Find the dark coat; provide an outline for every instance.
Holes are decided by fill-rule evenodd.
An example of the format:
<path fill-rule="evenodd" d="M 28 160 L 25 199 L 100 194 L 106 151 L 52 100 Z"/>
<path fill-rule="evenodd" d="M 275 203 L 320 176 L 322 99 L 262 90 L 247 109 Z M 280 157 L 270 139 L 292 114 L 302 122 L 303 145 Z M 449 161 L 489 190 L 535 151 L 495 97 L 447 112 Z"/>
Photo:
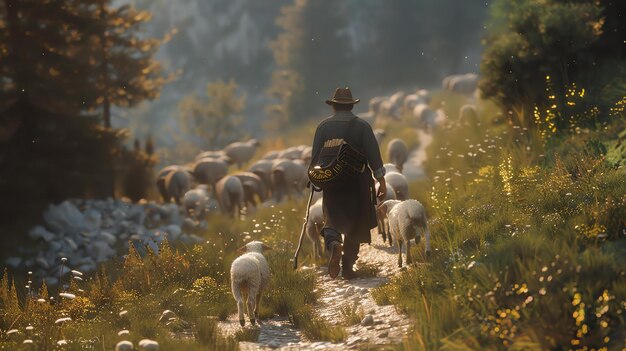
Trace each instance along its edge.
<path fill-rule="evenodd" d="M 346 240 L 361 243 L 371 243 L 370 229 L 376 226 L 375 195 L 374 181 L 371 170 L 377 170 L 383 167 L 382 159 L 377 141 L 369 124 L 348 111 L 338 111 L 334 116 L 324 119 L 317 127 L 312 147 L 312 164 L 316 164 L 321 149 L 325 141 L 338 138 L 342 138 L 367 158 L 369 167 L 362 173 L 356 181 L 352 180 L 341 184 L 334 184 L 331 189 L 324 190 L 323 199 L 323 209 L 325 221 L 324 226 L 335 229 L 346 236 Z"/>

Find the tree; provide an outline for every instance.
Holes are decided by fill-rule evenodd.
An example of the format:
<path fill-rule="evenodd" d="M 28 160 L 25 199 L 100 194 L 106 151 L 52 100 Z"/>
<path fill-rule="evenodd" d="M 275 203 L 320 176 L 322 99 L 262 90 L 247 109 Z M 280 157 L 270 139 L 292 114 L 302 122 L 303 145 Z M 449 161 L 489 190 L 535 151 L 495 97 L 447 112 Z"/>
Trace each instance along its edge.
<path fill-rule="evenodd" d="M 208 101 L 192 96 L 183 99 L 179 105 L 181 129 L 194 138 L 193 142 L 201 149 L 213 149 L 220 148 L 244 135 L 240 128 L 242 120 L 241 113 L 245 107 L 245 97 L 237 95 L 237 84 L 232 80 L 226 83 L 219 79 L 218 81 L 207 85 L 207 95 Z"/>
<path fill-rule="evenodd" d="M 160 65 L 152 58 L 159 44 L 157 40 L 140 38 L 138 33 L 140 26 L 151 18 L 148 13 L 135 10 L 128 6 L 112 7 L 111 0 L 70 0 L 66 1 L 4 0 L 3 8 L 4 18 L 0 22 L 0 28 L 4 29 L 0 35 L 0 80 L 3 84 L 4 100 L 14 100 L 19 93 L 27 94 L 31 102 L 56 112 L 77 115 L 84 112 L 92 113 L 101 108 L 105 127 L 110 127 L 110 109 L 112 105 L 127 107 L 133 106 L 142 101 L 155 98 L 165 80 L 161 75 Z"/>
<path fill-rule="evenodd" d="M 497 23 L 485 40 L 486 48 L 481 64 L 482 78 L 479 85 L 484 96 L 495 100 L 506 110 L 511 110 L 514 123 L 528 127 L 533 126 L 533 115 L 535 111 L 563 111 L 568 109 L 571 89 L 577 85 L 582 86 L 593 83 L 580 81 L 600 67 L 602 62 L 623 54 L 623 50 L 606 50 L 599 52 L 594 50 L 600 41 L 606 47 L 605 32 L 606 18 L 603 14 L 603 8 L 598 1 L 523 0 L 493 7 L 499 11 L 492 13 L 492 21 Z M 566 122 L 566 116 L 571 114 L 564 114 L 556 119 L 554 128 Z M 607 46 L 618 47 L 624 45 L 616 40 Z M 615 23 L 611 22 L 608 27 L 615 27 Z"/>
<path fill-rule="evenodd" d="M 95 70 L 92 83 L 96 90 L 95 100 L 89 106 L 102 106 L 104 127 L 111 128 L 111 106 L 131 107 L 142 101 L 157 98 L 165 79 L 161 74 L 160 64 L 153 57 L 160 43 L 157 39 L 143 38 L 138 34 L 140 26 L 151 18 L 147 11 L 139 11 L 127 5 L 116 8 L 111 6 L 111 0 L 92 0 L 81 2 L 85 16 L 90 20 L 89 35 L 86 47 L 92 49 L 80 54 L 87 65 Z"/>
<path fill-rule="evenodd" d="M 272 77 L 270 86 L 266 92 L 279 103 L 267 107 L 267 111 L 270 116 L 281 121 L 303 121 L 316 115 L 324 106 L 324 100 L 331 94 L 335 87 L 349 85 L 353 65 L 350 40 L 346 32 L 345 8 L 339 3 L 328 0 L 295 0 L 294 4 L 281 8 L 281 14 L 275 21 L 283 31 L 271 44 L 277 68 Z"/>

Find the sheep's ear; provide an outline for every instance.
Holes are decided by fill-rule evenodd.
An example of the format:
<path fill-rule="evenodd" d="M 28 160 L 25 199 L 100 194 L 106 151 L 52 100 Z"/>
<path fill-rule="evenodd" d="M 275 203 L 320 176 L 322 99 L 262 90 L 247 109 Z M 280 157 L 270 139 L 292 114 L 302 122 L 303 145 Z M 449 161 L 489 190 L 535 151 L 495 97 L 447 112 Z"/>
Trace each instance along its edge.
<path fill-rule="evenodd" d="M 262 247 L 264 251 L 271 250 L 273 249 L 269 246 L 265 244 L 262 244 Z"/>
<path fill-rule="evenodd" d="M 238 249 L 237 250 L 238 253 L 245 253 L 247 252 L 247 248 L 245 245 L 243 246 Z"/>

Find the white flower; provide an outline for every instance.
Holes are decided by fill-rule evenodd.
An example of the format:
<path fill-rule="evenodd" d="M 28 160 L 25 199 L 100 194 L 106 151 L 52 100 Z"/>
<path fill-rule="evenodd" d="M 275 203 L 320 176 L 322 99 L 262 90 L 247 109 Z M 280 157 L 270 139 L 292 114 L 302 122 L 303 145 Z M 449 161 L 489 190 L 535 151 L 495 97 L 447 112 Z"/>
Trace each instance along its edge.
<path fill-rule="evenodd" d="M 62 317 L 64 318 L 60 318 L 55 321 L 55 324 L 62 324 L 64 323 L 73 320 L 69 317 Z"/>
<path fill-rule="evenodd" d="M 68 343 L 67 341 L 63 339 L 64 340 L 59 340 L 57 341 L 57 345 L 61 346 L 63 345 L 67 345 Z"/>
<path fill-rule="evenodd" d="M 64 297 L 68 299 L 74 299 L 76 296 L 74 294 L 68 293 L 60 293 L 59 296 Z"/>
<path fill-rule="evenodd" d="M 19 333 L 19 330 L 17 329 L 10 329 L 12 330 L 8 330 L 6 333 L 7 335 L 11 335 L 17 333 Z"/>
<path fill-rule="evenodd" d="M 130 334 L 131 333 L 127 330 L 122 330 L 118 332 L 118 336 L 126 336 Z"/>
<path fill-rule="evenodd" d="M 73 275 L 80 276 L 82 277 L 83 275 L 83 273 L 77 270 L 71 270 L 71 272 Z"/>
<path fill-rule="evenodd" d="M 35 328 L 31 325 L 30 325 L 26 327 L 25 330 L 30 331 L 31 331 Z"/>
<path fill-rule="evenodd" d="M 29 339 L 27 339 L 23 341 L 23 344 L 32 344 L 34 343 L 33 340 Z"/>

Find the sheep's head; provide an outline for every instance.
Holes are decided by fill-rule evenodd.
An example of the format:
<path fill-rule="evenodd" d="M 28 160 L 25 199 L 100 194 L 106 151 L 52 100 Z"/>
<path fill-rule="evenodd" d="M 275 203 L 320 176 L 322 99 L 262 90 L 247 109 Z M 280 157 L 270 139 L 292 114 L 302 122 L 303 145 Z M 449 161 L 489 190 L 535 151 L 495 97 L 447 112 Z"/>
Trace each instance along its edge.
<path fill-rule="evenodd" d="M 401 202 L 402 201 L 396 200 L 387 200 L 377 206 L 377 215 L 382 217 L 386 217 L 387 215 L 391 210 L 394 206 Z"/>
<path fill-rule="evenodd" d="M 252 241 L 243 246 L 237 250 L 239 253 L 254 252 L 262 253 L 263 252 L 272 249 L 269 246 L 259 241 Z"/>

